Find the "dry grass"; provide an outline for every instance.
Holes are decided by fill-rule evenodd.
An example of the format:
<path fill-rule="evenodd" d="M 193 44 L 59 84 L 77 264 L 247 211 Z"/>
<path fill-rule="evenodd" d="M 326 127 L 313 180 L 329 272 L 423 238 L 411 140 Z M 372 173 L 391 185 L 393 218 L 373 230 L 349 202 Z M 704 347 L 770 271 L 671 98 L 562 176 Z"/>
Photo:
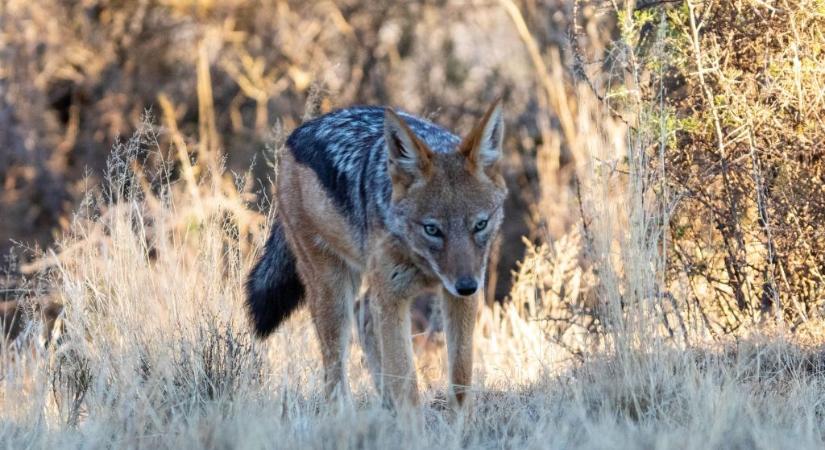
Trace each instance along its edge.
<path fill-rule="evenodd" d="M 575 81 L 563 69 L 566 59 L 553 48 L 546 51 L 535 2 L 499 1 L 472 18 L 513 25 L 511 45 L 527 48 L 509 80 L 530 79 L 528 88 L 513 82 L 511 148 L 507 163 L 513 173 L 530 163 L 532 180 L 522 182 L 531 230 L 507 300 L 482 307 L 476 334 L 475 402 L 468 415 L 452 423 L 440 406 L 445 387 L 444 350 L 437 340 L 417 347 L 417 362 L 425 401 L 418 424 L 381 407 L 356 342 L 349 363 L 355 405 L 350 409 L 328 404 L 322 397 L 321 361 L 308 313 L 300 312 L 264 343 L 251 338 L 243 306 L 243 281 L 265 238 L 268 218 L 255 208 L 254 177 L 223 170 L 228 124 L 220 109 L 224 73 L 238 84 L 236 109 L 242 128 L 253 125 L 260 140 L 273 118 L 271 104 L 290 82 L 289 96 L 309 90 L 308 71 L 332 64 L 329 55 L 341 51 L 338 34 L 357 40 L 372 12 L 356 8 L 345 17 L 333 2 L 316 7 L 328 28 L 310 28 L 325 51 L 304 62 L 286 49 L 313 47 L 301 41 L 295 4 L 279 2 L 283 61 L 270 66 L 262 52 L 248 54 L 240 43 L 230 51 L 227 30 L 205 33 L 187 56 L 191 104 L 177 105 L 172 94 L 157 94 L 160 127 L 144 119 L 131 139 L 113 147 L 98 187 L 90 186 L 59 243 L 20 270 L 38 276 L 40 290 L 65 306 L 54 340 L 40 341 L 42 323 L 34 319 L 15 341 L 0 340 L 0 443 L 9 448 L 466 448 L 822 448 L 825 443 L 825 353 L 820 324 L 813 317 L 792 330 L 772 321 L 751 321 L 732 330 L 718 326 L 705 298 L 688 295 L 695 274 L 673 264 L 673 220 L 682 195 L 673 189 L 674 145 L 692 134 L 674 127 L 666 82 L 672 74 L 649 61 L 665 61 L 669 50 L 665 25 L 620 9 L 615 16 L 621 36 L 604 47 L 606 60 L 590 79 Z M 329 87 L 344 99 L 369 99 L 382 85 L 353 63 L 352 72 Z M 196 2 L 195 17 L 222 17 L 246 10 L 243 2 L 231 3 L 228 13 L 211 2 Z M 188 21 L 185 1 L 138 7 L 138 11 L 172 10 L 171 22 Z M 48 21 L 48 6 L 17 3 L 13 12 Z M 402 68 L 396 48 L 376 42 L 387 67 Z M 804 101 L 812 117 L 817 99 L 807 88 L 785 102 Z M 412 111 L 429 104 L 429 95 L 402 93 Z M 312 94 L 306 113 L 331 107 L 329 98 Z M 116 35 L 124 48 L 143 48 L 124 31 Z M 581 39 L 597 40 L 599 21 L 592 21 Z M 210 44 L 226 50 L 208 66 Z M 267 147 L 277 149 L 283 135 L 278 126 Z M 186 121 L 183 108 L 199 111 L 197 122 Z M 446 102 L 470 91 L 442 91 Z M 477 93 L 483 83 L 473 73 L 467 78 Z M 72 40 L 73 57 L 89 56 Z M 109 20 L 126 25 L 118 8 Z M 432 16 L 413 35 L 426 34 Z M 716 136 L 712 126 L 695 136 Z M 536 117 L 523 123 L 527 109 Z M 24 124 L 36 123 L 32 111 Z M 382 39 L 392 39 L 392 25 Z M 484 11 L 498 11 L 493 20 Z"/>

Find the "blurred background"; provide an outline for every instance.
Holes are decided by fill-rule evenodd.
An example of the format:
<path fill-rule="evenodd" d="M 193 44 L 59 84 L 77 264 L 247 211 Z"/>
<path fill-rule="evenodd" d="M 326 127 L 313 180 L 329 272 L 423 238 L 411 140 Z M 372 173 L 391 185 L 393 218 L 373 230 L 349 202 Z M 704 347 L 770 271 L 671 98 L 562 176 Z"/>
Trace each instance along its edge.
<path fill-rule="evenodd" d="M 147 121 L 159 128 L 159 147 L 175 151 L 173 139 L 182 139 L 193 162 L 207 153 L 219 152 L 226 169 L 240 175 L 252 169 L 250 208 L 266 209 L 262 194 L 268 193 L 273 170 L 264 162 L 267 143 L 272 141 L 274 125 L 287 132 L 298 125 L 310 107 L 315 114 L 355 104 L 390 105 L 427 117 L 462 134 L 467 132 L 493 98 L 503 94 L 507 102 L 508 180 L 512 194 L 507 206 L 508 220 L 498 255 L 494 294 L 501 298 L 509 291 L 510 273 L 524 254 L 523 235 L 533 239 L 546 232 L 558 237 L 576 218 L 559 216 L 547 224 L 534 209 L 542 195 L 538 180 L 536 158 L 547 128 L 559 126 L 548 106 L 518 27 L 528 25 L 534 32 L 532 37 L 543 52 L 555 51 L 554 65 L 564 64 L 566 43 L 572 4 L 565 1 L 526 1 L 516 23 L 499 2 L 433 1 L 136 1 L 8 1 L 2 6 L 0 101 L 0 250 L 6 256 L 14 248 L 48 247 L 69 225 L 71 217 L 88 188 L 99 183 L 113 145 L 128 138 Z M 609 41 L 614 21 L 600 17 L 591 5 L 584 14 L 586 43 Z M 555 155 L 560 184 L 570 183 L 564 173 L 571 157 L 563 153 Z M 179 178 L 180 163 L 172 168 L 172 178 Z M 164 159 L 174 162 L 174 153 Z"/>

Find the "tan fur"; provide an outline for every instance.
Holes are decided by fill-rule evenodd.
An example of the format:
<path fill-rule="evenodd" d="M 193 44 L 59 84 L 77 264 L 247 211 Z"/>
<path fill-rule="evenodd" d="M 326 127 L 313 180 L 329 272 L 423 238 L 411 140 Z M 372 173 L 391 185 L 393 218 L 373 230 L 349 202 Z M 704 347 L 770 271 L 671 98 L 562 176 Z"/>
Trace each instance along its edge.
<path fill-rule="evenodd" d="M 472 339 L 479 294 L 468 297 L 457 297 L 445 291 L 444 283 L 466 273 L 483 274 L 490 246 L 475 245 L 471 234 L 453 236 L 450 247 L 428 260 L 384 230 L 370 237 L 365 251 L 361 251 L 345 218 L 338 211 L 312 170 L 297 163 L 289 152 L 285 152 L 278 180 L 279 215 L 296 258 L 299 272 L 307 289 L 307 300 L 321 345 L 326 394 L 348 396 L 348 385 L 345 371 L 352 320 L 353 303 L 363 276 L 367 287 L 369 321 L 363 329 L 365 351 L 379 390 L 385 402 L 392 405 L 418 405 L 419 399 L 410 333 L 410 304 L 417 297 L 427 294 L 442 298 L 442 310 L 446 324 L 450 386 L 448 401 L 456 408 L 468 404 L 469 390 L 472 383 Z M 423 211 L 436 203 L 444 206 L 438 213 L 453 220 L 455 226 L 465 226 L 465 216 L 476 211 L 490 211 L 500 209 L 503 181 L 497 168 L 486 174 L 467 170 L 467 155 L 476 150 L 466 146 L 478 145 L 479 135 L 490 115 L 488 111 L 481 123 L 465 141 L 462 151 L 450 154 L 434 154 L 401 122 L 418 152 L 422 171 L 415 176 L 390 170 L 393 186 L 393 200 L 414 198 L 413 206 Z"/>
<path fill-rule="evenodd" d="M 344 396 L 348 394 L 345 365 L 348 352 L 352 305 L 360 283 L 360 273 L 364 266 L 364 257 L 350 238 L 353 234 L 346 231 L 349 226 L 344 217 L 340 215 L 311 170 L 296 163 L 290 154 L 285 154 L 278 180 L 278 198 L 280 210 L 290 212 L 280 214 L 287 238 L 296 256 L 299 272 L 307 288 L 307 301 L 320 342 L 325 373 L 325 391 L 328 397 L 337 392 Z"/>
<path fill-rule="evenodd" d="M 375 361 L 372 365 L 382 374 L 377 381 L 379 387 L 386 402 L 396 404 L 400 402 L 408 402 L 414 405 L 418 404 L 417 380 L 413 360 L 411 341 L 410 305 L 417 296 L 428 293 L 440 295 L 441 287 L 438 279 L 422 270 L 413 256 L 394 239 L 388 236 L 381 236 L 373 245 L 374 250 L 370 256 L 367 270 L 368 296 L 370 300 L 370 312 L 374 318 L 371 329 L 364 330 L 374 336 L 370 341 L 375 343 L 375 347 L 366 349 Z"/>

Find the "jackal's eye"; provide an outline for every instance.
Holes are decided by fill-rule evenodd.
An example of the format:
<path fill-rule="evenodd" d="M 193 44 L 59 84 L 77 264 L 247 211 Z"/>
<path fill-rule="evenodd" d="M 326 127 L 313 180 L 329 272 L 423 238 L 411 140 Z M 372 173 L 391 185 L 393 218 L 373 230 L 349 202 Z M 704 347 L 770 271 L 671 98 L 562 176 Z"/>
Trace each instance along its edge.
<path fill-rule="evenodd" d="M 433 237 L 439 237 L 442 235 L 441 231 L 436 225 L 432 224 L 424 224 L 423 226 L 426 234 Z"/>
<path fill-rule="evenodd" d="M 475 223 L 473 231 L 476 233 L 480 232 L 486 229 L 489 220 L 483 219 Z"/>

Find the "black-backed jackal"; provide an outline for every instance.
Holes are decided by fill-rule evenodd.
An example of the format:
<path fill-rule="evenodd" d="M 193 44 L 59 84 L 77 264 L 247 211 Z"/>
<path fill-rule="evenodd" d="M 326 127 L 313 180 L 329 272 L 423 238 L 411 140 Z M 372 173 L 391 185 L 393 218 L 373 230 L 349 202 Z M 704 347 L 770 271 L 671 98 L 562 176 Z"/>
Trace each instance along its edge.
<path fill-rule="evenodd" d="M 356 107 L 339 110 L 304 123 L 289 136 L 277 179 L 277 219 L 260 260 L 249 275 L 247 304 L 257 335 L 269 335 L 300 303 L 307 301 L 320 340 L 327 395 L 349 395 L 346 366 L 355 298 L 365 278 L 371 319 L 363 331 L 367 357 L 382 396 L 389 404 L 415 404 L 419 401 L 410 334 L 410 302 L 419 295 L 432 294 L 442 298 L 442 311 L 446 326 L 450 386 L 447 398 L 453 407 L 466 404 L 472 379 L 473 335 L 480 288 L 483 284 L 491 245 L 503 219 L 503 203 L 507 193 L 500 166 L 504 130 L 500 102 L 496 100 L 464 140 L 437 125 L 411 115 L 379 107 Z"/>

